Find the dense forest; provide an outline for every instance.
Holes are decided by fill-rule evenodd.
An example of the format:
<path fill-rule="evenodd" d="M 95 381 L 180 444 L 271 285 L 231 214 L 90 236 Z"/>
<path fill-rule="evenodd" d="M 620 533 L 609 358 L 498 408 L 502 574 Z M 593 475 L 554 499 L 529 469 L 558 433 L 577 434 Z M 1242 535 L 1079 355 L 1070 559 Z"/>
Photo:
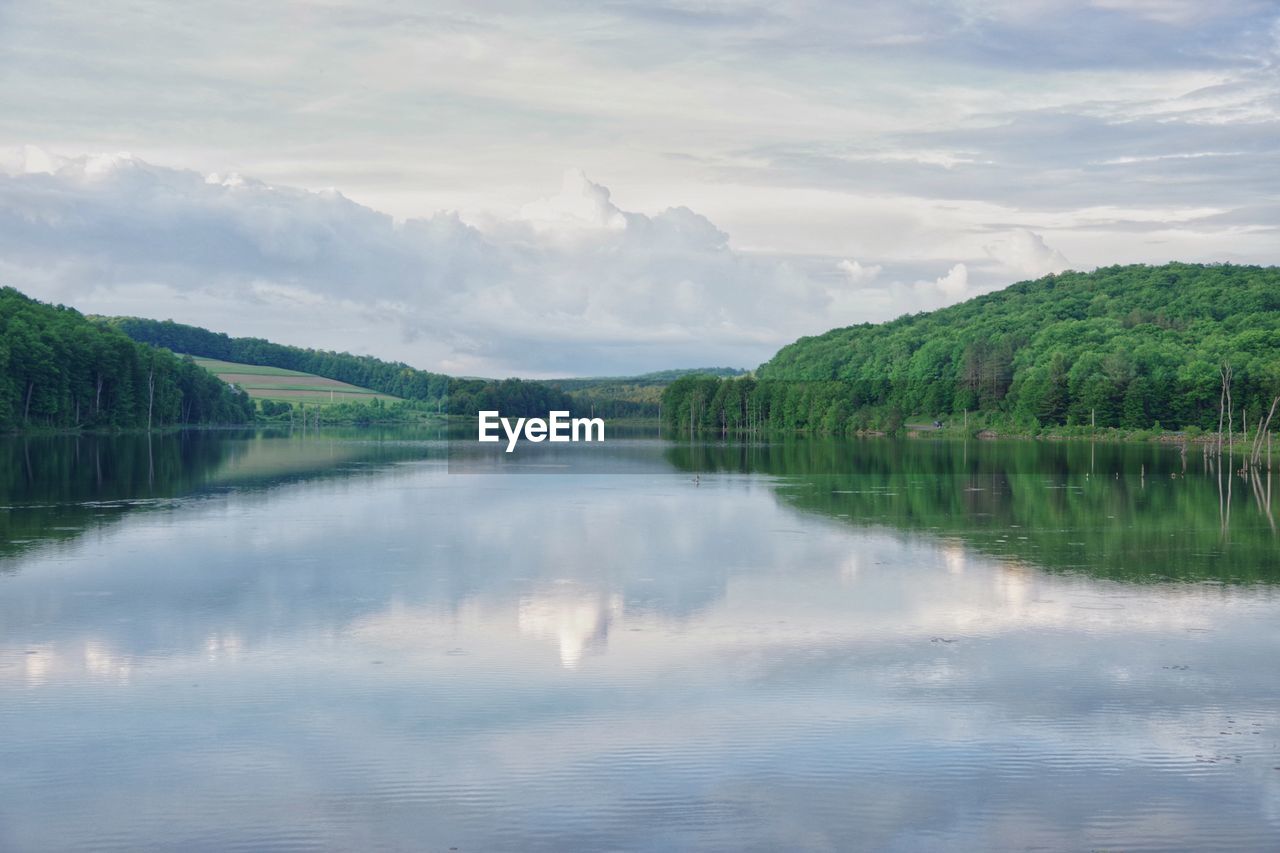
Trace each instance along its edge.
<path fill-rule="evenodd" d="M 562 389 L 569 394 L 579 412 L 611 419 L 657 418 L 660 414 L 660 405 L 663 392 L 670 383 L 683 376 L 696 375 L 727 378 L 741 376 L 748 372 L 742 369 L 723 367 L 672 369 L 625 377 L 596 377 L 547 380 L 551 384 Z"/>
<path fill-rule="evenodd" d="M 253 419 L 254 405 L 244 393 L 235 391 L 191 360 L 135 341 L 115 330 L 92 322 L 71 308 L 40 303 L 11 288 L 0 288 L 0 429 L 105 427 L 110 428 L 140 428 L 181 424 L 242 423 Z"/>
<path fill-rule="evenodd" d="M 1280 267 L 1178 264 L 1113 266 L 1086 273 L 1068 272 L 1026 282 L 937 311 L 905 316 L 891 322 L 842 328 L 786 346 L 753 377 L 726 380 L 693 376 L 676 379 L 663 394 L 664 421 L 671 427 L 729 432 L 751 428 L 840 434 L 864 430 L 897 431 L 910 417 L 951 422 L 974 415 L 974 422 L 1025 430 L 1072 425 L 1133 428 L 1217 428 L 1224 365 L 1231 366 L 1234 419 L 1257 423 L 1280 390 Z"/>
<path fill-rule="evenodd" d="M 472 416 L 483 410 L 496 410 L 509 417 L 546 417 L 551 410 L 562 410 L 577 413 L 578 409 L 570 396 L 556 386 L 540 382 L 516 379 L 494 380 L 468 379 L 452 379 L 449 383 L 445 408 L 449 414 Z"/>
<path fill-rule="evenodd" d="M 481 409 L 494 409 L 513 417 L 545 416 L 549 410 L 574 408 L 572 399 L 554 384 L 520 380 L 459 379 L 413 368 L 403 363 L 382 361 L 378 358 L 283 345 L 257 338 L 234 338 L 191 325 L 132 317 L 97 318 L 101 324 L 120 331 L 136 341 L 190 355 L 241 363 L 297 370 L 375 390 L 412 401 L 432 403 L 437 412 L 473 416 Z"/>

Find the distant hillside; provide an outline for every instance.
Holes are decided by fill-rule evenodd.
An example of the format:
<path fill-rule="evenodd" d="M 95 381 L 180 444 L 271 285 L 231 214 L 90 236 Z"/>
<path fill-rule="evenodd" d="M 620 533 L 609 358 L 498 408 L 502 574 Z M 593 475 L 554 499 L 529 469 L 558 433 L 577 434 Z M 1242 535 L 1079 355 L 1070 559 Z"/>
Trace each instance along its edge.
<path fill-rule="evenodd" d="M 495 409 L 513 417 L 544 415 L 552 409 L 572 409 L 572 400 L 559 388 L 543 383 L 519 380 L 454 379 L 446 375 L 419 370 L 399 362 L 388 362 L 372 357 L 282 345 L 258 338 L 235 338 L 191 325 L 133 317 L 93 318 L 100 324 L 120 331 L 136 341 L 207 359 L 303 372 L 411 401 L 428 402 L 431 412 L 441 408 L 450 414 L 473 415 L 480 409 Z"/>
<path fill-rule="evenodd" d="M 691 375 L 703 375 L 725 378 L 745 375 L 748 371 L 740 368 L 718 367 L 706 368 L 682 368 L 665 370 L 630 376 L 614 376 L 588 377 L 542 380 L 571 392 L 606 386 L 664 386 L 681 377 Z"/>
<path fill-rule="evenodd" d="M 662 393 L 671 382 L 685 376 L 734 377 L 745 375 L 747 371 L 737 368 L 711 367 L 663 370 L 629 377 L 596 377 L 548 380 L 549 383 L 567 392 L 580 410 L 609 418 L 654 418 L 659 415 Z"/>
<path fill-rule="evenodd" d="M 839 329 L 791 343 L 758 370 L 759 382 L 720 391 L 714 384 L 684 380 L 673 385 L 663 411 L 685 425 L 690 417 L 709 430 L 730 421 L 762 423 L 781 428 L 840 432 L 848 429 L 898 427 L 910 415 L 952 419 L 967 411 L 994 415 L 1024 426 L 1078 424 L 1139 428 L 1196 426 L 1216 429 L 1223 362 L 1234 369 L 1233 398 L 1238 422 L 1242 408 L 1255 420 L 1280 390 L 1280 268 L 1172 263 L 1164 266 L 1113 266 L 1086 273 L 1069 272 L 1026 282 L 937 311 Z"/>
<path fill-rule="evenodd" d="M 195 358 L 195 363 L 216 375 L 225 382 L 245 391 L 251 398 L 293 403 L 311 403 L 366 402 L 377 399 L 390 402 L 400 398 L 313 374 L 279 368 L 250 365 L 205 358 Z"/>
<path fill-rule="evenodd" d="M 71 308 L 46 304 L 32 299 L 9 287 L 0 289 L 0 429 L 101 427 L 130 428 L 179 424 L 242 423 L 254 420 L 254 404 L 244 393 L 238 393 L 192 361 L 133 341 L 112 329 L 95 324 Z"/>
<path fill-rule="evenodd" d="M 177 323 L 171 320 L 160 321 L 134 317 L 96 318 L 139 342 L 199 357 L 237 363 L 287 369 L 320 376 L 401 398 L 419 400 L 438 400 L 447 393 L 450 378 L 446 375 L 417 370 L 403 363 L 385 361 L 372 357 L 282 345 L 258 338 L 235 338 L 199 327 Z"/>
<path fill-rule="evenodd" d="M 663 387 L 679 377 L 692 374 L 725 377 L 743 375 L 742 369 L 720 367 L 664 370 L 638 376 L 545 380 L 498 380 L 450 377 L 371 357 L 288 346 L 257 338 L 236 338 L 191 325 L 133 317 L 93 318 L 140 342 L 212 360 L 302 372 L 398 398 L 435 404 L 454 414 L 473 414 L 481 408 L 495 409 L 514 416 L 536 416 L 556 408 L 614 418 L 656 416 Z"/>

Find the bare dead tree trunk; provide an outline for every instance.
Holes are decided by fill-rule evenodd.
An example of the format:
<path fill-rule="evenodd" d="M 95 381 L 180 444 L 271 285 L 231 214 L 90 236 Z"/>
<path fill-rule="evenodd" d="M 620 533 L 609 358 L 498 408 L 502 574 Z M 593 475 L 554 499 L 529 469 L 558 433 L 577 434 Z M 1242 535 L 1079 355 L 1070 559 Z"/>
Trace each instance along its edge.
<path fill-rule="evenodd" d="M 1260 479 L 1255 476 L 1250 479 L 1253 495 L 1260 512 L 1267 515 L 1272 527 L 1274 528 L 1274 519 L 1267 510 L 1265 494 Z"/>
<path fill-rule="evenodd" d="M 147 427 L 150 432 L 152 426 L 152 417 L 154 397 L 154 363 L 148 375 L 148 388 L 149 392 L 148 405 L 148 418 Z"/>
<path fill-rule="evenodd" d="M 1231 380 L 1231 366 L 1224 363 L 1220 369 L 1222 385 L 1220 396 L 1220 403 L 1219 420 L 1217 434 L 1217 456 L 1221 456 L 1223 437 L 1223 426 L 1227 411 L 1230 407 L 1229 389 Z"/>
<path fill-rule="evenodd" d="M 1216 451 L 1218 456 L 1221 456 L 1222 442 L 1222 436 L 1224 421 L 1225 393 L 1225 377 L 1223 380 L 1224 387 L 1220 392 L 1220 401 L 1219 420 L 1216 433 L 1217 439 L 1217 444 Z"/>
<path fill-rule="evenodd" d="M 1221 459 L 1219 460 L 1216 476 L 1219 496 L 1221 533 L 1225 536 L 1229 528 L 1230 511 L 1232 495 L 1232 486 L 1233 478 L 1229 473 L 1226 479 L 1226 489 L 1224 493 Z"/>
<path fill-rule="evenodd" d="M 1227 445 L 1229 458 L 1233 457 L 1233 428 L 1234 414 L 1231 390 L 1232 369 L 1228 365 L 1226 374 L 1227 382 L 1225 390 L 1226 394 L 1226 402 L 1228 418 L 1228 436 Z"/>
<path fill-rule="evenodd" d="M 1253 443 L 1251 458 L 1251 463 L 1256 466 L 1260 463 L 1262 450 L 1264 441 L 1270 448 L 1270 429 L 1273 416 L 1280 401 L 1280 394 L 1274 398 L 1266 417 L 1259 425 L 1257 434 Z"/>
<path fill-rule="evenodd" d="M 29 410 L 34 387 L 34 380 L 29 380 L 27 392 L 25 398 L 23 423 L 29 421 Z"/>

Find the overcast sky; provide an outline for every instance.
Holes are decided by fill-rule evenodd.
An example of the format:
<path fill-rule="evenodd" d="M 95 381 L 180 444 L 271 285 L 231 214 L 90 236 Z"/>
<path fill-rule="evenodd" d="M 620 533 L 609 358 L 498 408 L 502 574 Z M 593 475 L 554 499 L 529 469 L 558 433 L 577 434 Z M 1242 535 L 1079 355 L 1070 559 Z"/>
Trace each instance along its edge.
<path fill-rule="evenodd" d="M 1280 258 L 1280 3 L 1275 0 L 891 0 L 861 3 L 707 0 L 559 2 L 107 2 L 0 2 L 0 283 L 89 312 L 172 318 L 235 334 L 377 355 L 459 375 L 610 375 L 681 366 L 755 366 L 796 336 L 932 308 L 1053 270 L 1173 260 L 1276 264 Z"/>

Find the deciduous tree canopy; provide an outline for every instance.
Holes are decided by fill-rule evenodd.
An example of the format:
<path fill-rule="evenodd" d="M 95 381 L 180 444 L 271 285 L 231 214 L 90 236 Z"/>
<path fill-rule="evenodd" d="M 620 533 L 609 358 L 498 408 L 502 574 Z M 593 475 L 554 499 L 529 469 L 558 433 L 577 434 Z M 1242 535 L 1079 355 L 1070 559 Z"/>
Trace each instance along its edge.
<path fill-rule="evenodd" d="M 511 416 L 544 416 L 552 409 L 571 410 L 571 399 L 557 387 L 541 383 L 516 380 L 455 379 L 446 375 L 415 369 L 403 363 L 384 361 L 373 357 L 287 346 L 256 338 L 234 338 L 191 325 L 132 317 L 98 318 L 105 325 L 120 331 L 137 341 L 192 355 L 234 362 L 295 370 L 341 381 L 410 400 L 437 403 L 444 413 L 474 416 L 480 409 L 494 409 Z"/>
<path fill-rule="evenodd" d="M 252 421 L 254 409 L 251 400 L 193 362 L 162 349 L 140 344 L 115 330 L 90 321 L 73 309 L 39 303 L 11 288 L 0 288 L 0 428 L 146 427 L 179 424 L 233 423 Z"/>
<path fill-rule="evenodd" d="M 1235 404 L 1256 419 L 1280 390 L 1280 268 L 1172 263 L 1164 266 L 1114 266 L 1087 273 L 1069 272 L 1026 282 L 938 311 L 906 316 L 884 324 L 850 326 L 789 344 L 758 370 L 758 379 L 684 378 L 670 385 L 663 400 L 664 420 L 676 427 L 727 430 L 750 426 L 837 433 L 863 428 L 896 429 L 907 416 L 952 419 L 976 411 L 1025 427 L 1080 424 L 1137 429 L 1216 426 L 1223 363 L 1233 366 Z"/>

